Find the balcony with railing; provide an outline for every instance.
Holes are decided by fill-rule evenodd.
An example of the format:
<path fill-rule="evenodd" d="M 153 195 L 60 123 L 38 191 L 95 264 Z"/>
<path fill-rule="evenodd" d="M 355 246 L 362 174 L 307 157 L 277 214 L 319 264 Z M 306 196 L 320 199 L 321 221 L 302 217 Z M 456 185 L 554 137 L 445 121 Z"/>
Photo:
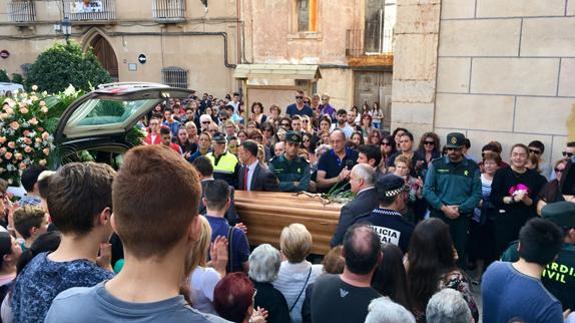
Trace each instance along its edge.
<path fill-rule="evenodd" d="M 8 2 L 8 9 L 10 21 L 14 23 L 23 25 L 30 24 L 36 21 L 36 14 L 35 10 L 34 1 L 30 0 L 14 0 Z"/>
<path fill-rule="evenodd" d="M 64 16 L 74 23 L 103 24 L 111 23 L 116 20 L 116 0 L 89 0 L 85 1 L 69 0 L 64 0 Z"/>
<path fill-rule="evenodd" d="M 346 35 L 346 54 L 349 65 L 392 65 L 393 59 L 393 29 L 375 28 L 368 28 L 367 30 L 363 29 L 348 29 Z"/>
<path fill-rule="evenodd" d="M 185 15 L 186 9 L 185 0 L 153 0 L 153 17 L 156 22 L 168 24 L 169 23 L 177 23 L 184 22 L 186 19 Z"/>

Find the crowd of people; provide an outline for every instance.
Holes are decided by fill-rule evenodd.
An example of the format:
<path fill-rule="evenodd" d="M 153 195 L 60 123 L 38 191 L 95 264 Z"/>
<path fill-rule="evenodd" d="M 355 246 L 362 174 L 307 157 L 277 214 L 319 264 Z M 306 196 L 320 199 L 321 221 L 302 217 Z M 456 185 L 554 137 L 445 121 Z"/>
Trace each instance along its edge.
<path fill-rule="evenodd" d="M 431 131 L 422 135 L 415 147 L 415 137 L 408 129 L 398 128 L 391 133 L 381 129 L 381 113 L 375 108 L 335 109 L 326 94 L 307 97 L 297 90 L 294 103 L 284 108 L 253 102 L 247 114 L 238 92 L 219 100 L 209 95 L 169 100 L 157 106 L 137 124 L 147 132 L 143 144 L 126 152 L 118 169 L 95 162 L 66 164 L 54 172 L 35 165 L 23 171 L 21 181 L 26 193 L 17 203 L 11 202 L 6 183 L 1 181 L 0 288 L 2 322 L 76 322 L 81 321 L 186 322 L 479 322 L 481 311 L 483 322 L 563 322 L 575 308 L 575 159 L 575 142 L 567 143 L 562 158 L 549 169 L 542 157 L 546 147 L 539 141 L 513 145 L 506 155 L 497 140 L 484 144 L 480 158 L 469 154 L 471 143 L 462 133 L 450 133 L 443 139 Z M 235 190 L 332 193 L 350 190 L 354 197 L 341 208 L 339 221 L 330 243 L 332 249 L 319 261 L 312 256 L 313 236 L 303 223 L 291 223 L 277 236 L 279 249 L 269 244 L 250 245 L 246 228 L 234 205 Z M 481 284 L 482 309 L 472 289 Z"/>

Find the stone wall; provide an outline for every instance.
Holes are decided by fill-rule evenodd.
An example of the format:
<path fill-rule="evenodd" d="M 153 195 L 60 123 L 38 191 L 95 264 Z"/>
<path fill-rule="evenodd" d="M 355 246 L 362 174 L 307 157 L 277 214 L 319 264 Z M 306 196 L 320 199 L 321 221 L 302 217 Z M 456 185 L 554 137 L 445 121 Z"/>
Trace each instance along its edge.
<path fill-rule="evenodd" d="M 527 143 L 537 138 L 546 145 L 545 160 L 559 159 L 566 140 L 567 132 L 566 121 L 575 102 L 575 1 L 559 0 L 443 0 L 440 5 L 438 0 L 399 0 L 398 5 L 398 25 L 395 56 L 393 98 L 394 126 L 405 125 L 419 132 L 433 129 L 444 138 L 445 134 L 455 130 L 464 132 L 473 142 L 472 153 L 479 158 L 481 146 L 491 140 L 498 140 L 503 144 L 505 158 L 512 144 L 519 142 Z"/>

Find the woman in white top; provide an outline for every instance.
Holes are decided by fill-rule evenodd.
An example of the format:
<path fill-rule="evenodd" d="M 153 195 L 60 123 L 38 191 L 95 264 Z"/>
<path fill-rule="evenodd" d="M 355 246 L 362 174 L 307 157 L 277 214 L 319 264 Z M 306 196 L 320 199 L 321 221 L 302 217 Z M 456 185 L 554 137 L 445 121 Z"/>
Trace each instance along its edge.
<path fill-rule="evenodd" d="M 304 225 L 295 223 L 283 228 L 280 238 L 280 246 L 282 254 L 288 260 L 282 261 L 277 279 L 273 282 L 273 286 L 283 294 L 287 302 L 288 308 L 293 323 L 297 323 L 302 322 L 301 310 L 303 302 L 305 298 L 305 290 L 308 285 L 314 282 L 317 277 L 322 273 L 323 265 L 313 265 L 304 259 L 311 253 L 312 243 L 312 236 Z"/>
<path fill-rule="evenodd" d="M 191 251 L 192 258 L 195 263 L 190 264 L 191 268 L 195 268 L 189 278 L 190 294 L 191 301 L 194 308 L 202 312 L 217 315 L 213 305 L 213 298 L 215 286 L 226 273 L 226 265 L 228 260 L 227 239 L 224 237 L 217 237 L 211 249 L 211 260 L 208 265 L 207 259 L 208 251 L 210 248 L 210 243 L 212 231 L 207 219 L 203 216 L 199 216 L 201 224 L 201 235 Z"/>

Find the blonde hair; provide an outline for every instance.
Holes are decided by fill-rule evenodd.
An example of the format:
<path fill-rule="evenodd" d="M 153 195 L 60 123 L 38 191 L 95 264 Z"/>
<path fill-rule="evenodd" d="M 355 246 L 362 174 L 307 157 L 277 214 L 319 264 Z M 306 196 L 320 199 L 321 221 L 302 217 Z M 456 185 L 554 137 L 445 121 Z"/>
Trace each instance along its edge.
<path fill-rule="evenodd" d="M 310 254 L 313 243 L 311 234 L 303 224 L 293 223 L 288 226 L 283 228 L 280 238 L 280 247 L 282 252 L 290 263 L 299 263 L 305 260 L 306 257 Z"/>
<path fill-rule="evenodd" d="M 198 266 L 206 267 L 207 262 L 207 258 L 210 245 L 211 241 L 211 237 L 212 231 L 208 221 L 204 216 L 199 215 L 200 227 L 200 235 L 197 241 L 193 245 L 191 252 L 191 257 L 190 270 L 192 271 Z"/>
<path fill-rule="evenodd" d="M 395 158 L 394 163 L 394 164 L 401 163 L 405 163 L 409 170 L 410 169 L 411 171 L 411 162 L 409 158 L 405 156 L 401 155 L 399 155 Z"/>

